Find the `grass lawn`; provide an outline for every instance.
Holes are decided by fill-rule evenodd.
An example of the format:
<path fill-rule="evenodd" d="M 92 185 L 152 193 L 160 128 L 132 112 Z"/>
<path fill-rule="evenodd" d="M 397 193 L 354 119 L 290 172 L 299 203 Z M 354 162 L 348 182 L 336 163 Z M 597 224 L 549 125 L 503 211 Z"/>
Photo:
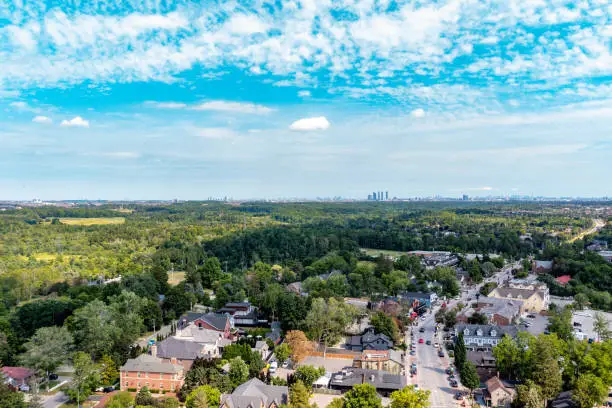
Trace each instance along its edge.
<path fill-rule="evenodd" d="M 174 286 L 185 280 L 185 272 L 178 272 L 174 271 L 176 272 L 168 272 L 168 284 Z"/>
<path fill-rule="evenodd" d="M 107 217 L 103 218 L 60 218 L 60 222 L 63 224 L 70 225 L 88 226 L 95 225 L 99 225 L 122 224 L 125 222 L 125 218 L 121 217 Z"/>

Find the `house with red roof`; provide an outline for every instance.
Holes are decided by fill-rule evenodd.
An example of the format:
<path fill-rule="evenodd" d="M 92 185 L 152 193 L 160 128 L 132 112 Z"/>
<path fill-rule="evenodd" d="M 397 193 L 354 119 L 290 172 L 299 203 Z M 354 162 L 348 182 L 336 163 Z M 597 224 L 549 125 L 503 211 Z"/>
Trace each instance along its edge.
<path fill-rule="evenodd" d="M 557 277 L 555 280 L 557 283 L 563 286 L 567 285 L 568 282 L 572 279 L 570 275 L 564 275 Z"/>
<path fill-rule="evenodd" d="M 28 385 L 28 382 L 35 373 L 35 371 L 31 369 L 24 367 L 12 367 L 6 366 L 1 368 L 1 370 L 5 378 L 5 382 L 11 386 L 16 387 L 16 388 L 22 385 Z"/>

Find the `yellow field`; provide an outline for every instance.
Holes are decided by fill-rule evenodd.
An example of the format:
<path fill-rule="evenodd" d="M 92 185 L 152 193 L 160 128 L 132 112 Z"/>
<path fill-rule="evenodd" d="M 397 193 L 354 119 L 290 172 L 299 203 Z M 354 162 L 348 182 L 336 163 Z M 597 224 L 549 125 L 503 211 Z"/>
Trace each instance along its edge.
<path fill-rule="evenodd" d="M 121 217 L 109 217 L 105 218 L 60 218 L 60 222 L 63 224 L 70 225 L 88 226 L 95 225 L 99 225 L 122 224 L 125 222 L 125 218 Z"/>

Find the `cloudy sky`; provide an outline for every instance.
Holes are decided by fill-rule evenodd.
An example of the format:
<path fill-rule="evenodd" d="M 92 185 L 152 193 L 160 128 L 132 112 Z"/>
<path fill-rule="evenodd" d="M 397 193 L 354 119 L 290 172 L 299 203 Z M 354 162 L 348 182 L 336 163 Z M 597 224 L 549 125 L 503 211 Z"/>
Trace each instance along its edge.
<path fill-rule="evenodd" d="M 452 0 L 390 1 L 386 0 L 110 1 L 7 0 L 0 2 L 0 199 L 71 199 L 75 198 L 142 199 L 168 198 L 201 199 L 216 195 L 240 198 L 341 196 L 364 197 L 373 190 L 389 190 L 391 196 L 518 194 L 592 196 L 612 195 L 612 4 L 607 0 Z"/>

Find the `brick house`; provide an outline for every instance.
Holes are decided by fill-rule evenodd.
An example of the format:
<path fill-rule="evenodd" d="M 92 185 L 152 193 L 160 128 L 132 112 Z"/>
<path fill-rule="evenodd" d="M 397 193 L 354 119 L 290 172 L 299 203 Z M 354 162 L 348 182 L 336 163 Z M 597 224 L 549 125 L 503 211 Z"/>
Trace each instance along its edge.
<path fill-rule="evenodd" d="M 174 392 L 182 387 L 184 380 L 184 367 L 176 362 L 164 362 L 164 360 L 155 356 L 144 354 L 134 359 L 129 359 L 124 366 L 120 367 L 120 390 L 125 391 L 132 389 L 139 390 L 145 386 L 152 390 L 167 391 Z"/>
<path fill-rule="evenodd" d="M 179 318 L 178 330 L 182 330 L 192 323 L 199 328 L 211 330 L 222 333 L 224 338 L 231 338 L 231 331 L 233 327 L 233 318 L 226 314 L 210 313 L 203 314 L 201 313 L 187 313 Z"/>
<path fill-rule="evenodd" d="M 380 351 L 376 350 L 364 350 L 360 356 L 356 357 L 353 361 L 353 367 L 365 369 L 386 371 L 395 374 L 403 374 L 404 368 L 404 357 L 402 351 L 390 350 L 384 350 Z"/>

